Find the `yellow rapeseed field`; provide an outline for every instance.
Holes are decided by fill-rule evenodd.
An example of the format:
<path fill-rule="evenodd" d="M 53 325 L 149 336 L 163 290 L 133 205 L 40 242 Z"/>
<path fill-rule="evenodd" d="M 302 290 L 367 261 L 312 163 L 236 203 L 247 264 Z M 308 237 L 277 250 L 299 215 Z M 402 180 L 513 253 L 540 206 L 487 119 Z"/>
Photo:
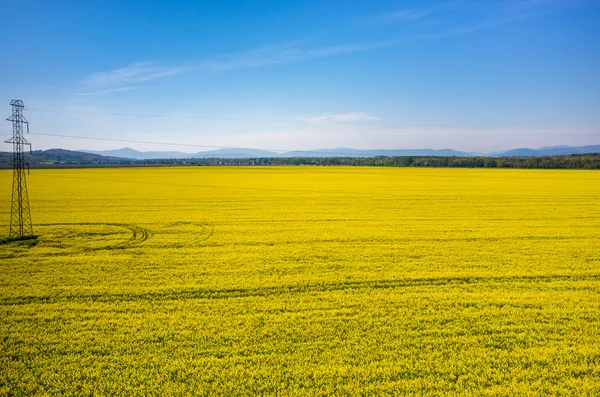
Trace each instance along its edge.
<path fill-rule="evenodd" d="M 320 167 L 177 167 L 151 168 L 32 170 L 28 183 L 36 240 L 0 244 L 0 395 L 8 395 L 336 395 L 600 395 L 600 172 L 582 171 Z M 11 171 L 0 171 L 1 235 L 8 235 Z"/>

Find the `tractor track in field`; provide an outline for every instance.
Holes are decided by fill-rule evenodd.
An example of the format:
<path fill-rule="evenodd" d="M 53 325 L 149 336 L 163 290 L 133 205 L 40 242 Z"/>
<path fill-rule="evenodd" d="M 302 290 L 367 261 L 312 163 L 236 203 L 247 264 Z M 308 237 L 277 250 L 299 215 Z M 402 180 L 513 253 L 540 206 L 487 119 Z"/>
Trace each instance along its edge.
<path fill-rule="evenodd" d="M 121 226 L 128 228 L 132 233 L 132 237 L 128 240 L 132 243 L 138 242 L 142 242 L 146 241 L 149 237 L 149 233 L 148 229 L 143 228 L 138 225 L 130 224 L 124 224 Z"/>
<path fill-rule="evenodd" d="M 422 244 L 445 243 L 457 243 L 455 242 L 470 243 L 505 242 L 511 243 L 517 241 L 581 241 L 598 239 L 594 234 L 587 236 L 517 236 L 461 237 L 431 238 L 407 238 L 399 237 L 395 238 L 379 237 L 343 238 L 325 238 L 319 239 L 268 241 L 252 241 L 230 242 L 215 243 L 210 245 L 212 247 L 226 247 L 247 246 L 252 247 L 275 246 L 298 245 L 355 244 L 367 244 L 371 245 L 378 244 L 397 244 L 418 243 Z"/>
<path fill-rule="evenodd" d="M 122 242 L 104 247 L 86 248 L 92 251 L 126 248 L 145 241 L 152 235 L 149 230 L 136 224 L 108 222 L 74 222 L 70 223 L 64 222 L 59 223 L 51 223 L 35 224 L 33 229 L 48 227 L 63 227 L 82 226 L 86 227 L 103 226 L 109 226 L 128 230 L 131 234 L 130 238 Z M 117 234 L 116 232 L 114 233 L 103 233 L 106 235 Z"/>
<path fill-rule="evenodd" d="M 214 233 L 214 227 L 208 223 L 182 221 L 163 224 L 153 224 L 151 229 L 132 223 L 102 222 L 71 222 L 41 223 L 33 225 L 36 238 L 47 236 L 49 233 L 44 233 L 44 229 L 49 228 L 66 228 L 73 227 L 73 232 L 70 238 L 84 235 L 91 236 L 91 241 L 94 241 L 92 236 L 107 236 L 120 234 L 118 229 L 126 229 L 131 233 L 129 237 L 120 242 L 115 243 L 101 247 L 92 247 L 80 248 L 85 251 L 94 251 L 122 249 L 134 247 L 146 241 L 154 235 L 168 234 L 181 235 L 181 243 L 172 245 L 174 248 L 187 246 L 201 244 L 210 239 Z M 59 249 L 62 243 L 69 239 L 56 237 L 58 238 L 49 244 L 55 244 Z M 112 231 L 107 231 L 93 230 L 94 227 L 107 227 L 117 228 Z M 49 255 L 55 256 L 70 255 L 70 253 L 55 252 Z M 86 232 L 74 229 L 77 227 L 87 227 L 91 229 Z M 181 227 L 185 228 L 191 226 L 197 229 L 188 230 L 181 229 Z"/>
<path fill-rule="evenodd" d="M 507 283 L 550 283 L 558 281 L 589 281 L 596 282 L 600 281 L 600 274 L 570 275 L 559 275 L 501 276 L 469 276 L 398 279 L 365 280 L 317 283 L 247 288 L 212 289 L 208 288 L 187 289 L 168 291 L 152 291 L 137 293 L 121 293 L 87 294 L 44 296 L 27 296 L 0 298 L 0 306 L 52 303 L 59 303 L 68 301 L 79 302 L 93 302 L 104 303 L 146 301 L 193 300 L 208 299 L 231 299 L 257 297 L 266 297 L 291 294 L 333 292 L 338 291 L 354 291 L 384 289 L 453 286 L 457 287 L 487 283 L 501 286 Z M 585 286 L 581 288 L 597 289 L 598 288 Z"/>

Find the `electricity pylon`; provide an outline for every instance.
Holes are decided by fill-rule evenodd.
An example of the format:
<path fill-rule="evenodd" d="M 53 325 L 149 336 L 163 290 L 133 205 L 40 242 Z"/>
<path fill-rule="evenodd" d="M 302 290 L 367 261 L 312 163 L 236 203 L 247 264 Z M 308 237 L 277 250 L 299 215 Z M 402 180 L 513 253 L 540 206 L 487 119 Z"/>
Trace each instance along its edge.
<path fill-rule="evenodd" d="M 26 181 L 25 168 L 29 169 L 29 164 L 25 161 L 24 152 L 24 146 L 29 145 L 31 151 L 31 143 L 23 137 L 23 125 L 27 125 L 27 133 L 29 133 L 29 124 L 23 115 L 24 103 L 20 100 L 13 100 L 9 103 L 12 107 L 12 115 L 6 120 L 12 122 L 13 128 L 13 136 L 4 143 L 13 143 L 13 177 L 10 228 L 9 237 L 14 238 L 21 238 L 33 236 L 33 232 Z"/>

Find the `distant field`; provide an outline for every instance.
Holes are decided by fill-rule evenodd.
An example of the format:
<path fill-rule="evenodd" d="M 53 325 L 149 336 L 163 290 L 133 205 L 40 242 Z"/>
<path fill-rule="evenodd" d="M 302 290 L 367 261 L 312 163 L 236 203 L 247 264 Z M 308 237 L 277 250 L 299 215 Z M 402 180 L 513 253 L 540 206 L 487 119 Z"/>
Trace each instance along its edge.
<path fill-rule="evenodd" d="M 573 171 L 327 167 L 177 167 L 153 168 L 34 170 L 27 179 L 37 241 L 0 244 L 0 394 L 139 395 L 219 394 L 224 395 L 387 394 L 580 395 L 600 395 L 600 171 Z M 11 171 L 0 171 L 1 235 L 8 235 Z"/>

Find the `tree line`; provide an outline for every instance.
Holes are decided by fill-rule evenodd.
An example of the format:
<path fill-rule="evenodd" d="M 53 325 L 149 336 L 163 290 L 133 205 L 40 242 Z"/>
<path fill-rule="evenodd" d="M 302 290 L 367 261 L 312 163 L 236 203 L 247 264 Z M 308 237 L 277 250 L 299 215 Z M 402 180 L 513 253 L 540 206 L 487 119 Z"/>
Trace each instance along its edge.
<path fill-rule="evenodd" d="M 564 155 L 537 157 L 485 157 L 481 156 L 467 157 L 413 156 L 346 157 L 276 157 L 254 158 L 204 158 L 136 160 L 113 157 L 107 157 L 93 154 L 55 149 L 43 151 L 35 151 L 31 154 L 26 154 L 26 159 L 32 166 L 87 166 L 185 165 L 210 166 L 229 165 L 258 165 L 262 166 L 277 165 L 338 166 L 418 167 L 479 168 L 513 168 L 536 169 L 600 169 L 600 153 Z M 12 163 L 12 152 L 0 152 L 0 166 L 5 169 Z"/>
<path fill-rule="evenodd" d="M 325 166 L 369 166 L 392 167 L 437 167 L 460 168 L 513 168 L 536 169 L 600 169 L 600 153 L 587 154 L 535 157 L 526 158 L 522 157 L 448 157 L 426 156 L 400 156 L 360 158 L 356 157 L 301 157 L 279 158 L 231 159 L 216 158 L 212 159 L 192 159 L 187 161 L 201 165 L 302 165 Z"/>

